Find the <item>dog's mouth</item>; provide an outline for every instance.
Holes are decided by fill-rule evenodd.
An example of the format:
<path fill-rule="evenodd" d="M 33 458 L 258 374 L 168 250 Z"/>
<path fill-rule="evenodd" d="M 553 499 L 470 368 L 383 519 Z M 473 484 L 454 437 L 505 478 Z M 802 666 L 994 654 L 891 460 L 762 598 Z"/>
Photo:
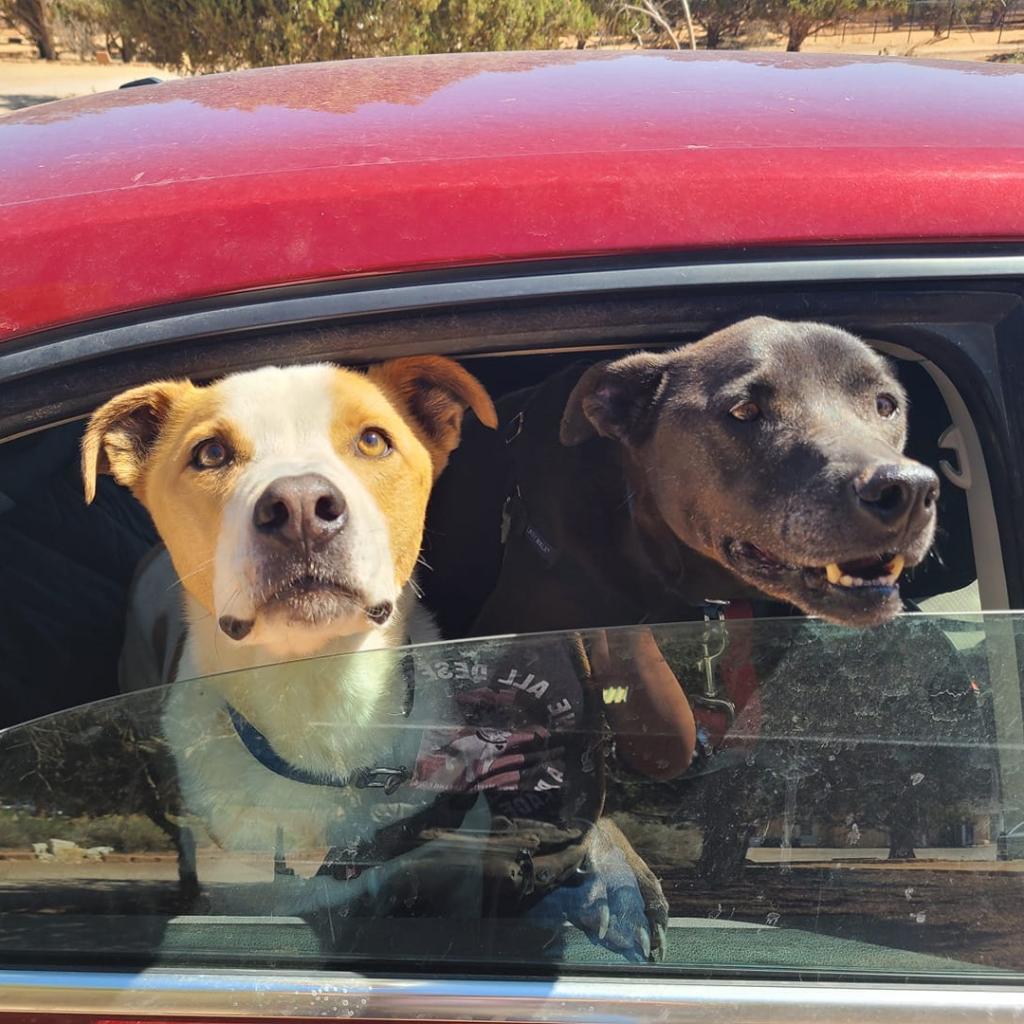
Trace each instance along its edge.
<path fill-rule="evenodd" d="M 282 615 L 291 625 L 321 627 L 344 617 L 363 615 L 370 625 L 382 626 L 389 620 L 394 610 L 392 601 L 372 602 L 357 588 L 340 579 L 312 571 L 304 571 L 289 578 L 286 582 L 273 584 L 275 588 L 256 602 L 257 615 Z M 219 620 L 220 629 L 232 639 L 242 640 L 251 632 L 256 619 L 240 619 L 224 615 Z"/>
<path fill-rule="evenodd" d="M 733 560 L 744 562 L 767 574 L 778 574 L 798 572 L 818 577 L 829 585 L 845 589 L 895 587 L 906 563 L 905 556 L 892 552 L 844 561 L 827 563 L 821 566 L 793 564 L 782 560 L 771 553 L 748 542 L 734 542 L 729 543 L 729 552 Z"/>
<path fill-rule="evenodd" d="M 750 542 L 730 540 L 725 545 L 727 559 L 733 568 L 765 592 L 793 603 L 809 614 L 817 614 L 834 621 L 854 623 L 868 621 L 879 621 L 899 611 L 899 579 L 907 564 L 906 554 L 890 551 L 820 564 L 801 564 L 786 560 Z"/>
<path fill-rule="evenodd" d="M 284 608 L 295 613 L 294 617 L 318 624 L 351 610 L 361 611 L 374 625 L 382 625 L 390 616 L 393 610 L 391 602 L 370 603 L 360 590 L 338 579 L 307 571 L 275 590 L 264 603 L 265 608 Z"/>

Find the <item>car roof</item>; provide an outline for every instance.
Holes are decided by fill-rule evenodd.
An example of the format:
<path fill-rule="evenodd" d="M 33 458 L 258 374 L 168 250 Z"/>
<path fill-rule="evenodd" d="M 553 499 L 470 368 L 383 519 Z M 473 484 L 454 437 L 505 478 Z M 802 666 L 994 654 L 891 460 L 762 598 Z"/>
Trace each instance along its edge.
<path fill-rule="evenodd" d="M 269 286 L 388 272 L 563 257 L 838 243 L 1011 240 L 1024 236 L 1024 69 L 1006 65 L 830 56 L 609 51 L 564 51 L 388 58 L 258 70 L 186 79 L 42 105 L 0 119 L 0 340 L 120 311 Z"/>

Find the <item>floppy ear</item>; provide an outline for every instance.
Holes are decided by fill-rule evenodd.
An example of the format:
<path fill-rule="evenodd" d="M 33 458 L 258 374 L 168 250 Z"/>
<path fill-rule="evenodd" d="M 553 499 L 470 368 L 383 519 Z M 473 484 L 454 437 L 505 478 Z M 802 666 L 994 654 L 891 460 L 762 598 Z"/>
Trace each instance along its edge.
<path fill-rule="evenodd" d="M 589 368 L 578 381 L 566 404 L 560 427 L 560 438 L 563 445 L 574 446 L 599 435 L 635 445 L 645 440 L 653 421 L 653 413 L 665 384 L 668 362 L 664 356 L 648 353 L 638 353 L 613 362 L 601 363 Z"/>
<path fill-rule="evenodd" d="M 423 356 L 396 359 L 371 367 L 367 376 L 397 403 L 411 418 L 431 453 L 436 478 L 447 463 L 449 454 L 459 443 L 463 418 L 466 409 L 472 409 L 482 424 L 492 429 L 497 427 L 497 413 L 489 395 L 478 381 L 453 360 L 437 356 Z"/>
<path fill-rule="evenodd" d="M 129 488 L 135 488 L 174 402 L 183 392 L 193 388 L 189 381 L 161 381 L 139 387 L 120 394 L 94 412 L 88 423 L 82 442 L 82 472 L 86 502 L 91 503 L 95 497 L 97 476 L 104 473 L 111 475 L 121 484 Z"/>

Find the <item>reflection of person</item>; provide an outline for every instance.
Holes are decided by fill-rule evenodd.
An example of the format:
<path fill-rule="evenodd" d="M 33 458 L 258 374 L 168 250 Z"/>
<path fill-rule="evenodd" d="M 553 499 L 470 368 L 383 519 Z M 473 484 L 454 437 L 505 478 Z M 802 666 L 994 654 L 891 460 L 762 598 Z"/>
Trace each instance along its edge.
<path fill-rule="evenodd" d="M 590 639 L 589 652 L 594 681 L 599 689 L 624 688 L 624 700 L 606 700 L 604 707 L 610 725 L 616 737 L 616 752 L 627 768 L 656 780 L 672 779 L 685 772 L 691 763 L 696 745 L 696 728 L 693 713 L 675 673 L 666 661 L 650 630 L 638 627 L 622 631 L 598 632 Z"/>

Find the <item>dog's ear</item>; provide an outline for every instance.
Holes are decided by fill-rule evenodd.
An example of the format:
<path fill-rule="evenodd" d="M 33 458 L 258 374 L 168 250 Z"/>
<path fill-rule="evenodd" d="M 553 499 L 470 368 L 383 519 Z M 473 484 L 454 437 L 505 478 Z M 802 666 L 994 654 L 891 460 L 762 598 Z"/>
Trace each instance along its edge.
<path fill-rule="evenodd" d="M 596 364 L 586 371 L 575 386 L 566 404 L 560 426 L 560 440 L 564 446 L 577 445 L 596 436 L 602 436 L 635 445 L 643 442 L 649 432 L 657 403 L 665 383 L 668 363 L 664 356 L 650 353 L 638 353 L 616 361 Z"/>
<path fill-rule="evenodd" d="M 91 503 L 95 497 L 98 474 L 110 474 L 119 483 L 129 488 L 135 487 L 176 399 L 184 392 L 194 387 L 189 381 L 161 381 L 132 389 L 117 396 L 98 409 L 90 418 L 83 438 L 81 463 L 86 502 Z"/>
<path fill-rule="evenodd" d="M 464 413 L 470 408 L 483 425 L 493 429 L 497 427 L 497 415 L 493 402 L 480 382 L 453 360 L 436 355 L 394 359 L 370 368 L 367 376 L 410 416 L 431 453 L 436 478 L 447 463 L 448 457 L 459 443 Z"/>

